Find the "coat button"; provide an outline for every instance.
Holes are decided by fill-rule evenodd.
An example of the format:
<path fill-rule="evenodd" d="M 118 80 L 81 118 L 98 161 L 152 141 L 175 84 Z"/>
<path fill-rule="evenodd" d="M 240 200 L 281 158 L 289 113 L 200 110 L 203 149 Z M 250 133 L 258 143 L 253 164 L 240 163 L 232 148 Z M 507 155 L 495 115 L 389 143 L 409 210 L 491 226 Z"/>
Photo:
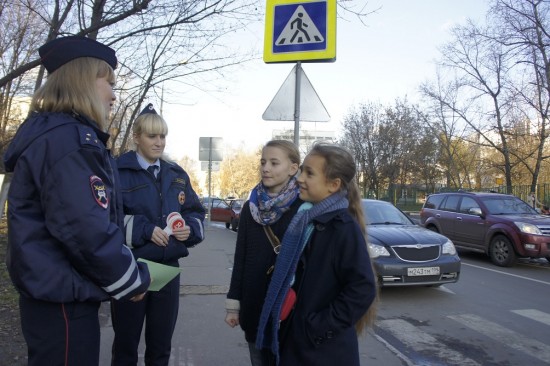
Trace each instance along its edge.
<path fill-rule="evenodd" d="M 324 339 L 321 337 L 316 337 L 314 341 L 316 342 L 314 343 L 318 345 L 322 344 Z"/>
<path fill-rule="evenodd" d="M 333 331 L 327 331 L 325 336 L 326 336 L 327 339 L 331 339 L 333 336 Z"/>
<path fill-rule="evenodd" d="M 324 231 L 325 229 L 325 225 L 323 224 L 316 224 L 316 230 L 319 231 Z"/>

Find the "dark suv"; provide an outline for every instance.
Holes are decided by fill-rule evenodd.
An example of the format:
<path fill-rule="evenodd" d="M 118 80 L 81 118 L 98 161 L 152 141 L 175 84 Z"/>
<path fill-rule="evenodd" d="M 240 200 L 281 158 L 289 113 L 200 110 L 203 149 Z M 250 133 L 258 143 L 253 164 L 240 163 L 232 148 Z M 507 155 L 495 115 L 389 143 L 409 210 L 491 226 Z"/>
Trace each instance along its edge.
<path fill-rule="evenodd" d="M 512 266 L 518 257 L 546 258 L 550 262 L 550 216 L 541 215 L 522 200 L 512 195 L 493 193 L 463 192 L 434 193 L 428 197 L 420 213 L 421 224 L 427 228 L 447 236 L 459 248 L 483 252 L 489 255 L 493 263 L 500 266 Z"/>

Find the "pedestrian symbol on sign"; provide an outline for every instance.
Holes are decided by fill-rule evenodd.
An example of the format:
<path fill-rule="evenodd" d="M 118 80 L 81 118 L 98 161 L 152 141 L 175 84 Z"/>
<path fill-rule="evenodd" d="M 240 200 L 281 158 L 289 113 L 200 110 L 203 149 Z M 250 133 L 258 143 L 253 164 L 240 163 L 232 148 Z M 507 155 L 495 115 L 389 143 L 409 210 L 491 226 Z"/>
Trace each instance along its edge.
<path fill-rule="evenodd" d="M 319 31 L 301 4 L 296 9 L 294 13 L 290 18 L 283 30 L 277 39 L 275 44 L 279 46 L 318 43 L 324 42 L 324 38 Z"/>

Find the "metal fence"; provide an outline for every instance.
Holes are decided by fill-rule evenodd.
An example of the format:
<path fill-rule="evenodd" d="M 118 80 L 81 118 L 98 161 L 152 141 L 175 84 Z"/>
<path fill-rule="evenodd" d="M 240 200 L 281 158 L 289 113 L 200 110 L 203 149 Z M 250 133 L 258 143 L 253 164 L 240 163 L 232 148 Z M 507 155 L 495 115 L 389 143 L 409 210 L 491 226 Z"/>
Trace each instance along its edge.
<path fill-rule="evenodd" d="M 428 190 L 422 187 L 406 185 L 394 185 L 392 188 L 375 191 L 371 190 L 367 191 L 364 198 L 369 198 L 382 200 L 390 202 L 404 211 L 418 211 L 422 206 L 427 196 L 432 193 L 456 191 L 460 188 L 451 188 L 443 186 L 439 187 L 434 190 Z M 538 201 L 550 207 L 550 183 L 537 184 L 535 192 Z M 531 191 L 531 185 L 519 185 L 517 186 L 512 186 L 511 194 L 516 196 L 527 202 L 527 197 Z M 497 186 L 493 187 L 485 187 L 477 190 L 467 189 L 461 189 L 467 191 L 493 192 L 502 193 L 508 193 L 505 186 Z"/>

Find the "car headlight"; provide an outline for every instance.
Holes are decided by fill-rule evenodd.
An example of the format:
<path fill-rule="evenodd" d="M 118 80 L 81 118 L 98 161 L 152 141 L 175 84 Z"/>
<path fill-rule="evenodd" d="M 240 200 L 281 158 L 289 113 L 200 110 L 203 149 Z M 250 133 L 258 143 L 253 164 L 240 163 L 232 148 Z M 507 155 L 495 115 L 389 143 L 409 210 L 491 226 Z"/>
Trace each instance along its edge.
<path fill-rule="evenodd" d="M 454 255 L 457 253 L 454 244 L 449 240 L 448 240 L 443 244 L 442 249 L 442 253 L 445 254 Z"/>
<path fill-rule="evenodd" d="M 390 256 L 390 254 L 385 247 L 375 244 L 369 242 L 367 245 L 368 250 L 369 254 L 372 259 L 376 258 L 380 256 Z"/>
<path fill-rule="evenodd" d="M 514 222 L 515 225 L 519 228 L 521 232 L 529 234 L 542 235 L 542 234 L 538 227 L 532 224 L 521 222 Z"/>

